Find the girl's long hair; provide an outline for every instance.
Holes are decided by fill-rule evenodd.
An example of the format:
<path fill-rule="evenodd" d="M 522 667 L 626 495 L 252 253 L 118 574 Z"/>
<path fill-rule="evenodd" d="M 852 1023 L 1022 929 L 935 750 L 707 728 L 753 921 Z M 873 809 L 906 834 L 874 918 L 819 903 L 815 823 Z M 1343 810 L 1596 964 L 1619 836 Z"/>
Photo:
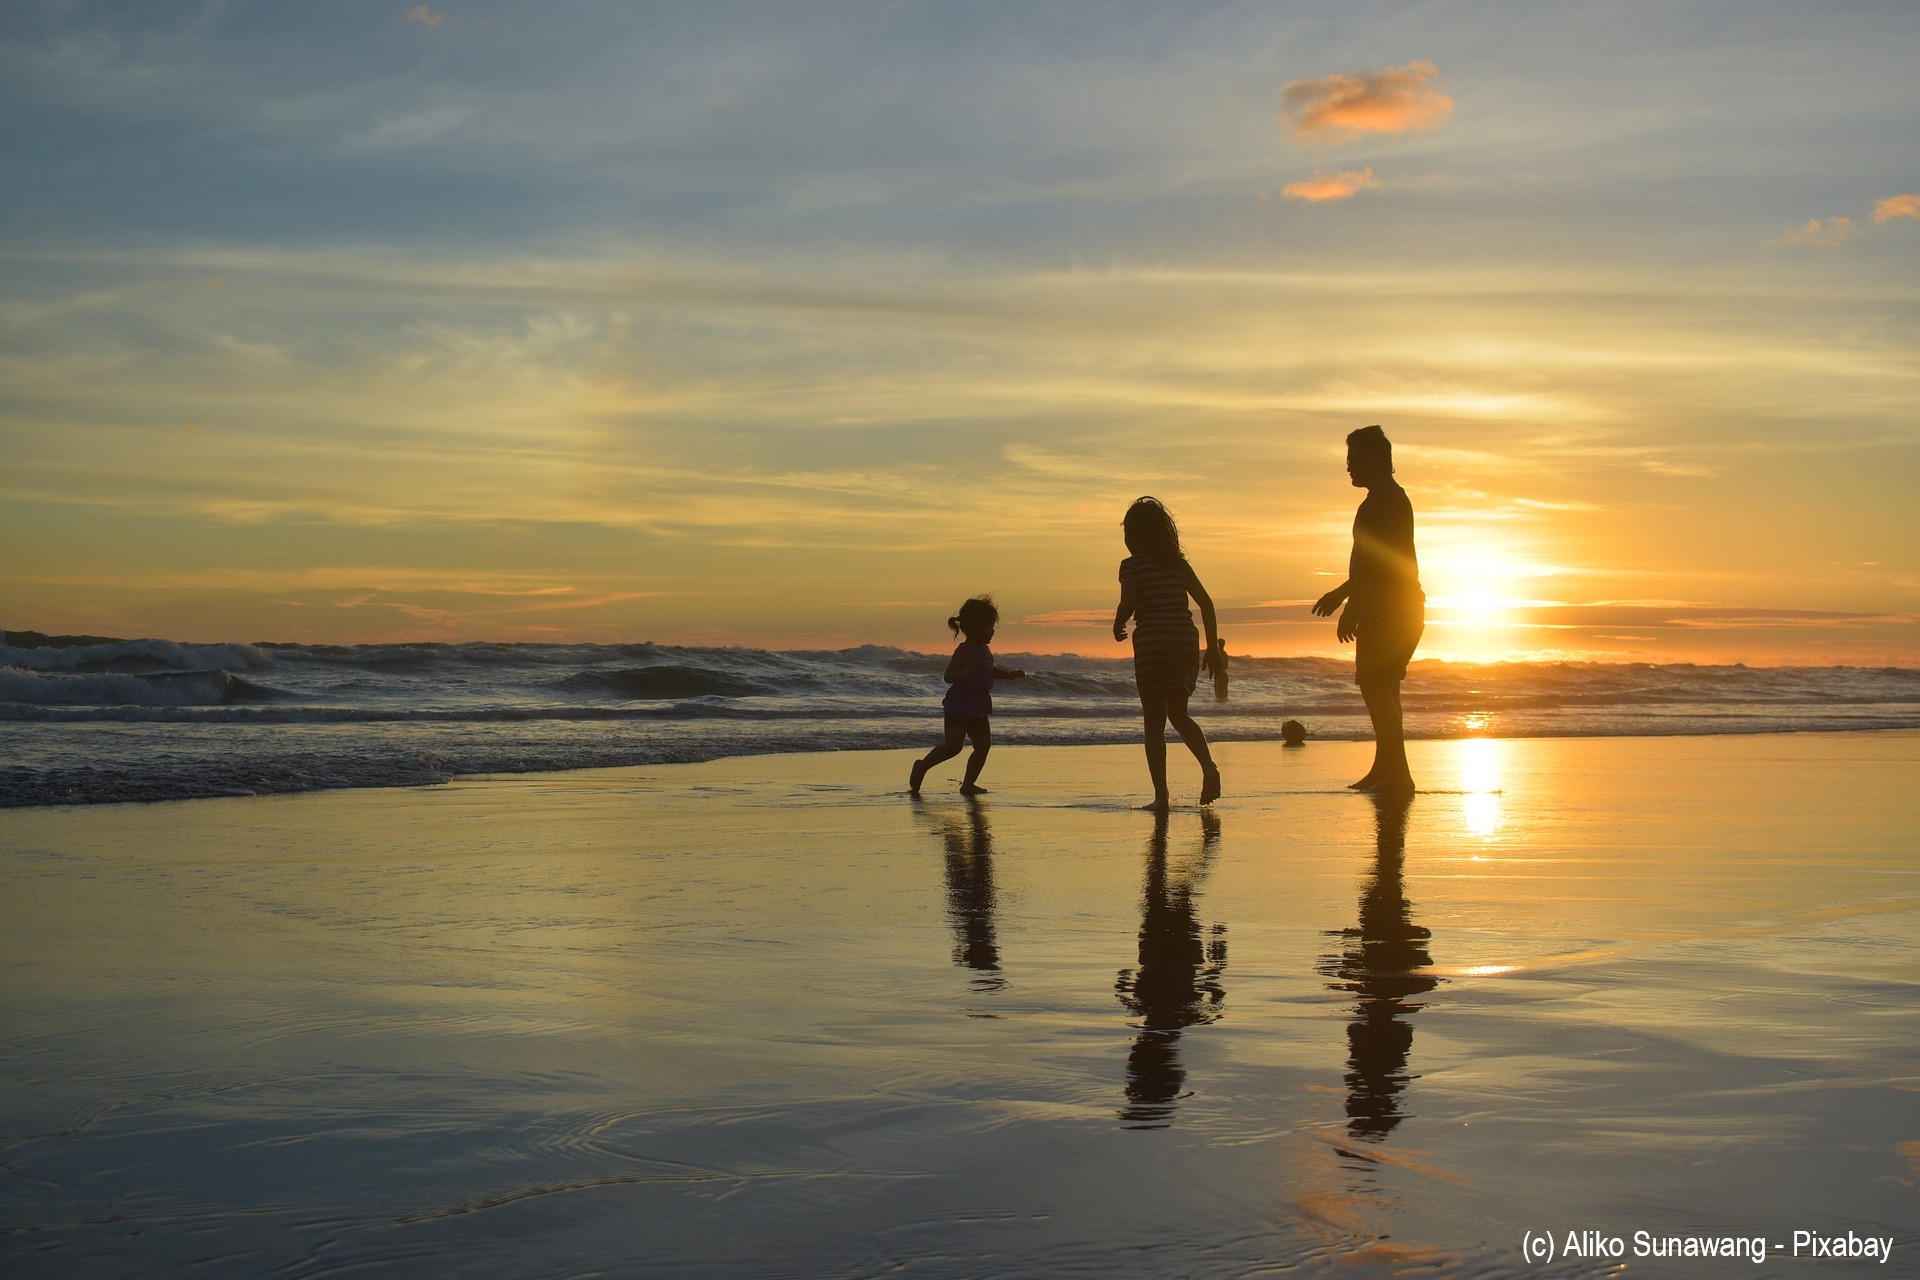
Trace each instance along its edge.
<path fill-rule="evenodd" d="M 1123 519 L 1123 532 L 1125 543 L 1131 554 L 1154 558 L 1184 559 L 1176 524 L 1170 513 L 1158 499 L 1144 495 L 1131 504 Z"/>

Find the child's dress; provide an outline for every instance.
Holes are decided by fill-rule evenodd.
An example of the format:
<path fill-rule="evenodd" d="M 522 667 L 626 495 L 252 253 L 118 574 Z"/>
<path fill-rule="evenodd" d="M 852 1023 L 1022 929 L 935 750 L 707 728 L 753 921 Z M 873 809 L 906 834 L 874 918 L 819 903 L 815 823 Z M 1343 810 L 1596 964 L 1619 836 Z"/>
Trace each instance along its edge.
<path fill-rule="evenodd" d="M 1191 572 L 1184 560 L 1136 555 L 1121 561 L 1118 574 L 1123 587 L 1130 585 L 1134 604 L 1133 650 L 1137 689 L 1143 695 L 1194 691 L 1200 667 L 1200 640 L 1188 604 L 1188 586 Z"/>
<path fill-rule="evenodd" d="M 958 719 L 984 719 L 992 714 L 991 690 L 994 682 L 994 659 L 988 646 L 967 641 L 957 646 L 954 656 L 962 660 L 963 670 L 960 678 L 949 685 L 943 704 L 946 717 Z"/>

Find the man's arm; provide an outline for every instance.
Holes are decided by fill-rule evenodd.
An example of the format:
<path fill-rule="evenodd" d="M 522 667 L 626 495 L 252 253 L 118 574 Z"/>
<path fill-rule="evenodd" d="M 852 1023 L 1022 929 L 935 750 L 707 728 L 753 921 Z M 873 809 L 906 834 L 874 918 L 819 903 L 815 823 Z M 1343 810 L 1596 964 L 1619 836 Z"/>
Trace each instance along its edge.
<path fill-rule="evenodd" d="M 1351 592 L 1351 582 L 1350 578 L 1318 599 L 1312 607 L 1312 613 L 1317 616 L 1324 617 L 1330 616 L 1345 603 Z"/>

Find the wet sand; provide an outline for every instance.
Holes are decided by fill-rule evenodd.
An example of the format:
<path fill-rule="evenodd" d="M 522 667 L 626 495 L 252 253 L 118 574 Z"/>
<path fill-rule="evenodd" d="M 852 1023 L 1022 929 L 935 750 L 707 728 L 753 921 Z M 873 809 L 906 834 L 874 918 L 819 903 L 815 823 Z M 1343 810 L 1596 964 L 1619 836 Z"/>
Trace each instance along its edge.
<path fill-rule="evenodd" d="M 248 1275 L 1128 1276 L 1634 1274 L 1754 1274 L 1751 1262 L 1636 1259 L 1634 1236 L 1891 1237 L 1892 1263 L 1775 1257 L 1765 1274 L 1920 1274 L 1920 733 L 1419 743 L 1411 751 L 1426 792 L 1398 811 L 1340 790 L 1365 764 L 1362 744 L 1223 745 L 1228 796 L 1215 813 L 1145 814 L 1138 748 L 998 749 L 978 804 L 956 797 L 957 761 L 914 804 L 901 794 L 911 753 L 851 753 L 469 781 L 438 788 L 1 813 L 0 1263 L 10 1276 Z M 1525 1235 L 1621 1237 L 1626 1256 L 1525 1263 Z M 1198 781 L 1175 745 L 1176 791 Z"/>

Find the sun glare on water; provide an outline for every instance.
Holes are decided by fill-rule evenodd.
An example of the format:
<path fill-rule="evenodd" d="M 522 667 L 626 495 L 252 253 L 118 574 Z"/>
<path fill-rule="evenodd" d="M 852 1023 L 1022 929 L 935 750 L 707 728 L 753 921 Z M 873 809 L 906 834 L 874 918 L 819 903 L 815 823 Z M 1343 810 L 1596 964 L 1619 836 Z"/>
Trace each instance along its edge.
<path fill-rule="evenodd" d="M 1474 738 L 1461 743 L 1460 768 L 1460 783 L 1464 796 L 1463 811 L 1468 831 L 1480 839 L 1491 838 L 1501 825 L 1501 741 L 1489 738 Z"/>

